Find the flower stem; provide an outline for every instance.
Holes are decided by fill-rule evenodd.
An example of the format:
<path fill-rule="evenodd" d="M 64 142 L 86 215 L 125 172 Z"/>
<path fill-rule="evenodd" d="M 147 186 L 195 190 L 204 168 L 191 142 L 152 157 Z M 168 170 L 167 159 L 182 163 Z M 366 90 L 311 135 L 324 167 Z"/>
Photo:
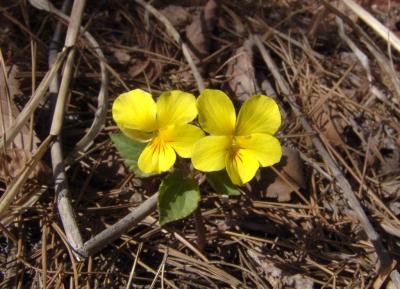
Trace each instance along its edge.
<path fill-rule="evenodd" d="M 204 224 L 203 219 L 200 208 L 198 207 L 193 213 L 194 223 L 195 221 L 195 226 L 197 234 L 197 245 L 200 251 L 204 251 L 204 250 L 206 243 L 205 228 Z"/>

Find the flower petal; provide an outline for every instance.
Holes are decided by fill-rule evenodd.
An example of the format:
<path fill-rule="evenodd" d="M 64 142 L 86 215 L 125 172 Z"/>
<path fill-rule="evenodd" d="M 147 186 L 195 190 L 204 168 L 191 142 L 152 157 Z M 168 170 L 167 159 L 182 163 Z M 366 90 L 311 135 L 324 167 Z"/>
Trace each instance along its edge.
<path fill-rule="evenodd" d="M 192 121 L 197 115 L 196 100 L 194 95 L 182 91 L 176 90 L 172 90 L 161 94 L 157 101 L 157 119 L 159 127 L 163 128 L 172 125 L 180 125 L 188 123 Z"/>
<path fill-rule="evenodd" d="M 229 152 L 226 157 L 226 169 L 229 176 L 232 182 L 237 185 L 242 185 L 250 181 L 255 175 L 259 167 L 259 163 L 253 154 L 243 149 L 239 149 L 234 151 Z"/>
<path fill-rule="evenodd" d="M 129 129 L 133 129 L 148 132 L 154 131 L 157 127 L 156 118 L 157 107 L 150 93 L 148 93 L 140 89 L 135 89 L 133 90 L 122 94 L 118 96 L 115 100 L 113 104 L 112 111 L 113 118 L 119 127 L 123 127 Z"/>
<path fill-rule="evenodd" d="M 223 92 L 219 90 L 209 89 L 204 89 L 198 98 L 197 102 L 197 106 L 199 111 L 199 122 L 202 128 L 207 132 L 213 135 L 233 135 L 235 127 L 236 121 L 236 116 L 235 109 L 232 102 L 227 95 Z"/>
<path fill-rule="evenodd" d="M 282 148 L 280 143 L 278 139 L 270 135 L 266 134 L 252 134 L 248 136 L 237 136 L 235 139 L 238 146 L 239 147 L 251 153 L 259 162 L 261 167 L 270 166 L 279 162 L 282 156 Z"/>
<path fill-rule="evenodd" d="M 167 143 L 172 146 L 174 150 L 178 153 L 178 155 L 184 158 L 190 158 L 192 154 L 192 150 L 194 143 L 204 136 L 204 132 L 199 128 L 193 125 L 189 124 L 177 126 L 170 126 L 166 129 L 161 129 L 159 136 Z"/>
<path fill-rule="evenodd" d="M 173 149 L 169 144 L 164 143 L 164 141 L 158 137 L 152 140 L 144 149 L 139 157 L 138 161 L 138 165 L 139 169 L 145 173 L 159 173 L 164 172 L 170 169 L 173 165 L 175 163 L 176 157 L 175 151 Z"/>
<path fill-rule="evenodd" d="M 128 129 L 121 126 L 120 125 L 120 130 L 127 136 L 132 139 L 136 141 L 142 142 L 146 142 L 150 141 L 153 136 L 153 134 L 133 129 Z"/>
<path fill-rule="evenodd" d="M 201 171 L 208 172 L 222 170 L 225 166 L 225 159 L 229 149 L 230 149 L 232 142 L 232 137 L 228 136 L 207 136 L 202 138 L 194 144 L 192 154 L 192 161 L 193 165 L 196 169 Z"/>
<path fill-rule="evenodd" d="M 248 135 L 254 133 L 264 133 L 272 135 L 277 131 L 281 124 L 281 115 L 277 103 L 271 98 L 267 96 L 263 95 L 255 95 L 250 98 L 243 104 L 241 108 L 238 116 L 238 120 L 236 130 L 236 135 Z"/>

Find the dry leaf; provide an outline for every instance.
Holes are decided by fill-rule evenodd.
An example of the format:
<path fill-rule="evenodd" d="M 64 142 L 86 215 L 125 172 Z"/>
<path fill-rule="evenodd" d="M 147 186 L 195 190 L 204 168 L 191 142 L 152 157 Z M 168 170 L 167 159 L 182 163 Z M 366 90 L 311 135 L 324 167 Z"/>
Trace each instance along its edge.
<path fill-rule="evenodd" d="M 327 106 L 323 105 L 317 112 L 313 114 L 314 116 L 314 123 L 316 123 L 319 130 L 327 140 L 331 143 L 335 145 L 342 145 L 342 140 L 341 136 L 343 134 L 345 123 L 343 123 L 341 118 L 332 109 Z"/>
<path fill-rule="evenodd" d="M 4 75 L 4 72 L 2 68 L 0 68 L 0 107 L 1 111 L 0 126 L 0 135 L 3 136 L 12 125 L 19 113 L 19 111 L 14 102 L 14 97 L 20 94 L 19 82 L 16 78 L 18 71 L 17 66 L 13 66 L 10 71 L 9 67 L 5 67 L 7 75 Z M 38 138 L 34 135 L 32 140 L 28 126 L 24 126 L 16 136 L 13 141 L 13 146 L 20 149 L 26 149 L 34 151 L 37 147 L 37 143 L 39 142 Z"/>
<path fill-rule="evenodd" d="M 221 20 L 223 22 L 220 26 L 227 28 L 228 25 L 230 30 L 233 25 L 233 27 L 236 33 L 240 34 L 244 34 L 245 32 L 245 26 L 240 16 L 239 16 L 231 9 L 227 6 L 224 6 L 223 8 L 226 13 L 230 16 L 230 20 L 228 17 L 228 22 L 224 21 L 224 20 L 222 17 Z"/>
<path fill-rule="evenodd" d="M 400 171 L 400 148 L 393 142 L 391 142 L 387 141 L 386 144 L 383 155 L 384 162 L 381 164 L 380 173 L 385 175 L 388 174 L 396 173 L 397 176 Z"/>
<path fill-rule="evenodd" d="M 398 271 L 399 270 L 394 269 L 390 274 L 390 279 L 391 279 L 388 283 L 386 288 L 389 289 L 400 289 L 400 275 Z"/>
<path fill-rule="evenodd" d="M 313 281 L 299 274 L 291 275 L 287 272 L 285 272 L 279 268 L 271 261 L 264 255 L 254 250 L 249 249 L 247 252 L 250 258 L 258 265 L 257 269 L 265 278 L 270 284 L 274 288 L 289 288 L 302 289 L 313 289 Z"/>
<path fill-rule="evenodd" d="M 31 158 L 33 154 L 25 150 L 21 149 L 13 148 L 15 149 L 9 149 L 0 152 L 0 179 L 7 180 L 13 179 L 18 176 L 25 167 L 27 163 Z M 39 162 L 37 166 L 34 169 L 32 173 L 29 178 L 36 178 L 44 176 L 50 176 L 50 170 L 43 162 Z"/>
<path fill-rule="evenodd" d="M 256 93 L 256 84 L 255 71 L 252 63 L 253 61 L 252 44 L 251 40 L 246 40 L 243 45 L 243 46 L 236 50 L 233 59 L 229 62 L 227 70 L 227 77 L 230 78 L 229 85 L 237 99 L 243 101 Z"/>
<path fill-rule="evenodd" d="M 28 126 L 23 126 L 20 131 L 14 139 L 12 143 L 13 148 L 8 148 L 0 152 L 0 179 L 7 181 L 18 176 L 32 156 L 37 147 L 38 139 L 34 133 L 32 137 Z M 15 120 L 19 113 L 19 111 L 14 102 L 14 97 L 20 93 L 19 82 L 16 78 L 16 74 L 18 73 L 18 68 L 14 65 L 8 73 L 9 68 L 5 67 L 7 75 L 4 75 L 4 71 L 0 68 L 0 106 L 1 111 L 0 126 L 0 131 L 1 135 L 4 135 Z M 49 175 L 49 168 L 42 163 L 39 163 L 29 178 L 38 177 L 41 175 Z"/>
<path fill-rule="evenodd" d="M 273 86 L 269 80 L 265 75 L 261 74 L 262 79 L 261 82 L 261 91 L 265 92 L 265 94 L 273 98 L 277 98 L 277 95 Z M 284 110 L 281 110 L 281 113 L 283 114 L 284 113 Z M 283 115 L 282 116 L 284 119 L 285 117 L 285 115 Z"/>
<path fill-rule="evenodd" d="M 150 61 L 147 57 L 145 60 L 137 59 L 134 64 L 129 67 L 128 73 L 129 75 L 132 79 L 143 73 L 150 64 Z"/>
<path fill-rule="evenodd" d="M 377 10 L 380 12 L 389 13 L 389 12 L 400 8 L 400 0 L 389 0 L 391 1 L 385 0 L 369 0 L 359 1 L 361 0 L 357 1 L 357 2 L 365 7 L 365 8 L 370 9 Z"/>
<path fill-rule="evenodd" d="M 159 12 L 164 15 L 171 23 L 174 27 L 179 26 L 185 23 L 189 20 L 190 16 L 190 13 L 184 7 L 176 5 L 168 5 Z"/>
<path fill-rule="evenodd" d="M 279 202 L 286 202 L 290 200 L 291 194 L 294 190 L 294 188 L 298 189 L 306 186 L 306 180 L 305 182 L 303 163 L 300 158 L 298 151 L 294 149 L 286 147 L 283 147 L 283 156 L 281 162 L 277 165 L 275 167 L 284 177 L 286 180 L 290 181 L 291 185 L 290 185 L 282 178 L 278 176 L 273 180 L 267 188 L 266 193 L 267 197 L 273 198 L 277 198 Z"/>
<path fill-rule="evenodd" d="M 119 63 L 124 65 L 129 63 L 131 59 L 131 57 L 127 51 L 123 49 L 117 48 L 110 48 L 110 51 L 112 51 L 114 56 L 117 60 Z"/>
<path fill-rule="evenodd" d="M 202 10 L 198 13 L 194 15 L 191 24 L 186 27 L 186 36 L 192 57 L 197 64 L 201 59 L 203 57 L 207 55 L 209 51 L 209 32 L 212 31 L 215 24 L 216 14 L 218 6 L 215 0 L 209 0 Z"/>

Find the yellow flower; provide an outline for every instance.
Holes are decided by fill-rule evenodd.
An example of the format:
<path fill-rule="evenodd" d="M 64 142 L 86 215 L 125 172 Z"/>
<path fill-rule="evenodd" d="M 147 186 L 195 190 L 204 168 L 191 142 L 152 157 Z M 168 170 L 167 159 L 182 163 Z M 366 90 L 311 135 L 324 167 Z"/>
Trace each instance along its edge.
<path fill-rule="evenodd" d="M 236 119 L 235 109 L 229 97 L 223 92 L 219 90 L 207 89 L 202 92 L 197 101 L 197 105 L 199 113 L 199 122 L 202 128 L 211 135 L 200 139 L 193 147 L 192 162 L 195 168 L 205 172 L 218 171 L 226 168 L 228 175 L 234 184 L 241 185 L 251 180 L 255 175 L 259 167 L 270 166 L 280 161 L 282 154 L 281 144 L 273 135 L 281 125 L 281 117 L 278 106 L 272 98 L 262 95 L 256 95 L 247 100 L 242 106 Z"/>
<path fill-rule="evenodd" d="M 192 148 L 194 143 L 205 135 L 200 128 L 188 123 L 197 117 L 196 99 L 192 94 L 177 90 L 162 93 L 156 103 L 153 99 L 152 95 L 140 89 L 136 89 L 119 95 L 113 103 L 112 111 L 113 119 L 124 134 L 135 140 L 148 143 L 142 152 L 138 160 L 138 168 L 145 173 L 159 173 L 164 172 L 171 168 L 175 162 L 176 158 L 176 153 L 183 158 L 190 158 L 192 154 Z"/>

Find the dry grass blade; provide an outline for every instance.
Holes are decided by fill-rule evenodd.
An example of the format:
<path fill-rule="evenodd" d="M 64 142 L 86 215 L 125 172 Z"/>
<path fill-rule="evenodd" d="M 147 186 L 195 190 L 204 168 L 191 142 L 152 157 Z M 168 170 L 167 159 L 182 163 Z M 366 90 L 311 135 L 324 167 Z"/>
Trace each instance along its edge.
<path fill-rule="evenodd" d="M 150 214 L 156 209 L 157 197 L 155 193 L 152 197 L 135 209 L 135 211 L 125 217 L 108 229 L 102 232 L 85 243 L 81 251 L 82 256 L 88 256 L 93 254 L 114 240 L 118 238 L 126 231 Z M 167 28 L 167 30 L 178 44 L 181 42 L 180 35 L 175 29 L 166 17 L 149 4 L 145 3 L 140 0 L 136 0 L 139 4 L 143 5 L 146 9 L 159 19 Z M 200 91 L 204 89 L 204 83 L 186 45 L 182 42 L 182 50 L 192 70 L 197 82 L 198 88 Z"/>
<path fill-rule="evenodd" d="M 204 90 L 205 86 L 203 79 L 200 74 L 198 69 L 191 55 L 190 49 L 188 48 L 187 44 L 183 42 L 179 34 L 167 18 L 151 5 L 147 3 L 142 0 L 134 0 L 138 3 L 144 7 L 152 14 L 161 22 L 165 25 L 167 32 L 177 43 L 181 45 L 182 51 L 191 69 L 197 84 L 198 90 L 200 91 Z"/>
<path fill-rule="evenodd" d="M 53 145 L 51 149 L 52 160 L 53 168 L 53 175 L 55 186 L 55 190 L 57 198 L 57 206 L 67 238 L 68 241 L 74 250 L 74 252 L 83 246 L 83 241 L 80 232 L 71 203 L 69 196 L 70 196 L 68 185 L 67 177 L 65 172 L 65 168 L 63 164 L 63 155 L 61 149 L 61 145 L 60 138 L 58 138 Z M 76 255 L 78 261 L 80 256 Z"/>
<path fill-rule="evenodd" d="M 373 81 L 372 80 L 372 76 L 371 72 L 368 58 L 366 54 L 361 51 L 357 46 L 346 34 L 344 29 L 343 20 L 336 16 L 336 20 L 338 24 L 339 35 L 348 45 L 354 53 L 361 64 L 366 71 L 369 82 Z"/>
<path fill-rule="evenodd" d="M 86 257 L 94 254 L 109 244 L 131 228 L 150 214 L 156 209 L 157 205 L 158 194 L 156 193 L 144 202 L 132 212 L 120 220 L 116 223 L 92 238 L 86 242 L 83 247 L 79 251 L 81 255 Z"/>
<path fill-rule="evenodd" d="M 103 52 L 95 38 L 87 31 L 82 27 L 78 27 L 80 31 L 87 40 L 90 46 L 97 55 L 100 63 L 101 77 L 101 86 L 98 95 L 98 105 L 92 125 L 90 127 L 83 137 L 77 142 L 73 150 L 65 161 L 66 165 L 70 164 L 86 150 L 93 142 L 93 141 L 103 127 L 106 119 L 108 95 L 107 88 L 108 90 L 108 79 L 107 66 L 105 62 L 105 57 Z M 61 11 L 57 9 L 50 3 L 46 0 L 41 0 L 39 1 L 30 1 L 37 8 L 53 13 L 62 19 L 69 23 L 71 18 Z"/>
<path fill-rule="evenodd" d="M 67 100 L 58 114 L 63 124 L 54 122 L 52 133 L 62 136 L 52 148 L 58 164 L 56 187 L 38 179 L 27 179 L 0 219 L 0 288 L 396 288 L 398 272 L 390 267 L 385 273 L 376 269 L 380 258 L 345 196 L 339 179 L 344 175 L 395 265 L 400 261 L 398 237 L 400 233 L 399 54 L 341 2 L 297 1 L 87 1 L 81 24 L 74 23 L 77 42 L 64 53 L 64 58 L 75 48 Z M 157 222 L 159 212 L 152 207 L 139 218 L 134 212 L 155 193 L 164 175 L 140 178 L 128 170 L 115 150 L 108 135 L 117 132 L 109 107 L 115 96 L 135 87 L 151 91 L 155 95 L 175 88 L 197 95 L 202 84 L 192 76 L 196 69 L 205 77 L 202 85 L 224 90 L 231 96 L 230 79 L 233 87 L 242 87 L 244 98 L 255 91 L 275 97 L 282 111 L 282 125 L 277 137 L 283 146 L 292 148 L 299 153 L 293 166 L 261 169 L 257 177 L 241 189 L 241 197 L 218 196 L 206 182 L 201 183 L 201 222 L 204 224 L 204 251 L 195 245 L 199 232 L 192 217 L 162 226 Z M 0 46 L 4 57 L 3 69 L 9 83 L 17 66 L 21 94 L 12 96 L 12 85 L 0 108 L 14 104 L 22 109 L 52 66 L 65 41 L 72 1 L 30 0 L 34 7 L 25 1 L 1 0 L 0 14 Z M 48 93 L 50 101 L 43 97 L 11 142 L 14 147 L 29 124 L 42 142 L 49 134 L 61 75 L 71 69 L 71 64 L 55 73 Z M 187 24 L 204 16 L 207 2 L 223 8 L 211 11 L 212 28 L 207 27 L 204 55 L 194 59 L 186 35 Z M 71 218 L 92 254 L 78 262 L 73 247 L 80 247 L 69 234 L 75 230 L 63 230 L 56 202 L 73 207 L 76 219 Z M 13 170 L 31 165 L 31 154 L 16 157 L 21 160 L 7 163 L 12 171 L 7 181 L 0 180 L 0 195 L 6 199 L 20 174 Z M 369 12 L 398 35 L 396 24 L 400 4 L 391 0 L 388 13 L 372 6 Z M 245 56 L 239 49 L 256 33 L 263 42 Z M 327 152 L 342 175 L 335 174 L 323 153 Z M 278 186 L 268 187 L 271 175 L 279 175 Z M 311 138 L 319 138 L 325 151 L 317 149 Z M 271 58 L 264 59 L 260 51 L 265 48 Z M 343 29 L 338 31 L 337 17 L 343 20 Z M 285 191 L 286 201 L 279 199 L 279 191 Z M 38 163 L 51 161 L 46 154 Z M 308 132 L 303 125 L 304 118 L 311 128 Z M 127 224 L 117 223 L 128 215 Z M 157 12 L 169 18 L 169 24 Z"/>
<path fill-rule="evenodd" d="M 4 136 L 8 133 L 8 129 L 12 126 L 20 112 L 15 104 L 14 99 L 18 94 L 21 94 L 20 89 L 20 83 L 16 78 L 18 71 L 18 67 L 14 66 L 10 69 L 6 67 L 2 53 L 0 52 L 0 60 L 1 64 L 0 75 L 0 110 L 1 114 L 0 135 Z M 38 138 L 34 135 L 33 140 L 28 126 L 23 126 L 12 142 L 13 147 L 29 151 L 37 149 Z"/>
<path fill-rule="evenodd" d="M 65 108 L 71 80 L 76 49 L 75 47 L 79 30 L 81 25 L 82 16 L 85 4 L 85 1 L 75 0 L 73 4 L 71 15 L 72 21 L 69 22 L 67 33 L 64 45 L 71 48 L 66 59 L 65 68 L 62 75 L 60 87 L 58 93 L 50 130 L 50 135 L 54 136 L 58 139 L 53 143 L 51 150 L 51 154 L 55 187 L 57 198 L 57 206 L 68 241 L 74 250 L 83 247 L 83 242 L 72 207 L 69 197 L 69 191 L 67 179 L 63 162 L 63 157 L 60 134 L 63 123 Z"/>
<path fill-rule="evenodd" d="M 353 0 L 343 0 L 344 5 L 345 4 L 355 13 L 366 23 L 380 36 L 392 46 L 400 53 L 400 40 L 393 32 L 388 29 L 373 16 L 368 12 L 361 6 Z"/>
<path fill-rule="evenodd" d="M 375 230 L 368 218 L 359 201 L 355 195 L 348 181 L 333 159 L 326 149 L 324 145 L 317 136 L 312 137 L 312 141 L 317 150 L 328 166 L 331 171 L 336 181 L 341 188 L 348 202 L 351 209 L 356 213 L 357 217 L 361 224 L 369 239 L 374 246 L 379 257 L 379 267 L 380 272 L 386 272 L 391 266 L 392 262 L 391 258 L 382 243 L 380 236 Z M 310 133 L 314 133 L 313 129 L 310 125 L 293 98 L 288 85 L 280 74 L 272 58 L 262 45 L 257 35 L 255 37 L 256 43 L 269 69 L 270 69 L 288 100 L 291 107 L 296 116 L 299 118 L 306 132 Z"/>
<path fill-rule="evenodd" d="M 17 178 L 12 182 L 2 196 L 0 200 L 0 217 L 4 217 L 11 203 L 18 192 L 20 192 L 28 177 L 32 174 L 33 170 L 37 167 L 38 163 L 44 154 L 47 150 L 53 139 L 50 135 L 39 147 L 35 153 Z"/>
<path fill-rule="evenodd" d="M 361 36 L 361 41 L 367 48 L 379 65 L 383 75 L 391 82 L 393 93 L 398 98 L 393 101 L 399 102 L 400 94 L 400 81 L 398 75 L 394 69 L 392 64 L 389 60 L 376 45 L 375 43 L 361 27 L 355 23 L 348 17 L 328 2 L 324 1 L 324 5 L 336 15 L 341 18 L 345 21 L 354 29 L 357 34 Z"/>
<path fill-rule="evenodd" d="M 39 140 L 36 135 L 31 133 L 29 126 L 23 126 L 12 142 L 12 148 L 3 149 L 0 153 L 0 179 L 7 181 L 17 177 L 25 167 L 26 164 L 32 156 L 37 147 Z M 20 88 L 20 84 L 16 77 L 18 70 L 17 66 L 13 66 L 10 70 L 6 67 L 2 53 L 0 52 L 0 60 L 1 64 L 0 75 L 0 108 L 1 118 L 0 133 L 3 137 L 7 136 L 8 130 L 14 123 L 19 113 L 19 111 L 15 103 L 15 98 L 21 93 Z M 46 175 L 47 173 L 47 168 L 41 161 L 34 169 L 32 173 L 29 177 L 34 178 Z"/>
<path fill-rule="evenodd" d="M 54 64 L 51 68 L 46 74 L 29 101 L 21 112 L 16 119 L 14 124 L 9 129 L 7 135 L 3 137 L 0 141 L 0 148 L 6 147 L 12 142 L 15 137 L 26 123 L 39 104 L 42 98 L 46 93 L 50 83 L 52 79 L 58 71 L 66 55 L 67 50 L 63 50 L 58 56 Z"/>
<path fill-rule="evenodd" d="M 163 252 L 168 252 L 171 257 L 176 257 L 183 260 L 189 261 L 188 263 L 195 267 L 197 267 L 212 274 L 213 278 L 219 279 L 229 284 L 232 288 L 236 288 L 241 286 L 241 283 L 238 279 L 224 271 L 215 266 L 209 262 L 205 262 L 203 261 L 197 260 L 178 251 L 171 248 L 163 248 Z"/>

